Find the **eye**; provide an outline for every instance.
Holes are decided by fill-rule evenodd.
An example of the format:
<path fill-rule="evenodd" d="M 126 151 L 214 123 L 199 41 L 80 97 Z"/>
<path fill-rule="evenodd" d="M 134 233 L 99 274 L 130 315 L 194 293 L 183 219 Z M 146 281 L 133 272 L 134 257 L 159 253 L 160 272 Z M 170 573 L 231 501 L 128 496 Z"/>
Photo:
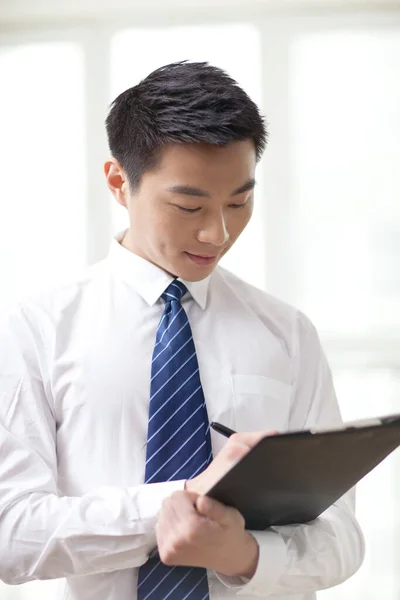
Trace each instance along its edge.
<path fill-rule="evenodd" d="M 176 205 L 178 209 L 186 213 L 195 213 L 199 211 L 200 209 L 200 207 L 196 208 L 188 208 Z"/>
<path fill-rule="evenodd" d="M 239 203 L 235 203 L 229 204 L 229 207 L 235 209 L 240 209 L 245 207 L 249 205 L 249 204 L 252 200 L 252 195 L 251 195 L 246 196 L 244 202 Z"/>
<path fill-rule="evenodd" d="M 238 209 L 245 207 L 247 204 L 247 202 L 239 204 L 231 204 L 229 205 L 231 208 Z"/>

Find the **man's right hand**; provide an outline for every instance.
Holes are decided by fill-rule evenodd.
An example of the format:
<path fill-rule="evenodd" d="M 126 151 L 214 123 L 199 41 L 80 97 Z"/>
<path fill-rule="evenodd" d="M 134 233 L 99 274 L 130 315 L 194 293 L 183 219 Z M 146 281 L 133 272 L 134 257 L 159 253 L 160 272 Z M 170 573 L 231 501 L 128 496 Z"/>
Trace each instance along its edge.
<path fill-rule="evenodd" d="M 265 431 L 261 432 L 256 432 L 236 433 L 229 437 L 227 443 L 217 455 L 208 468 L 196 477 L 185 482 L 185 490 L 201 495 L 205 495 L 221 478 L 224 474 L 246 454 L 255 445 L 263 438 L 267 436 L 276 435 L 277 431 Z"/>

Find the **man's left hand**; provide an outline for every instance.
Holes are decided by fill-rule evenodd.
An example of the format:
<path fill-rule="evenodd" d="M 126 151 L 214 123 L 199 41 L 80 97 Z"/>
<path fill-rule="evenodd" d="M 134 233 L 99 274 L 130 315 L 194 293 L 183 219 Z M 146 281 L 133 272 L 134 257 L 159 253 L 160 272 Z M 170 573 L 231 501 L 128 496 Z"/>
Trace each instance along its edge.
<path fill-rule="evenodd" d="M 258 545 L 254 537 L 245 530 L 245 522 L 243 516 L 235 509 L 224 505 L 213 499 L 190 492 L 184 491 L 177 491 L 164 501 L 158 517 L 156 531 L 159 554 L 162 562 L 167 565 L 196 566 L 214 570 L 225 576 L 242 576 L 250 578 L 254 575 L 258 561 Z"/>

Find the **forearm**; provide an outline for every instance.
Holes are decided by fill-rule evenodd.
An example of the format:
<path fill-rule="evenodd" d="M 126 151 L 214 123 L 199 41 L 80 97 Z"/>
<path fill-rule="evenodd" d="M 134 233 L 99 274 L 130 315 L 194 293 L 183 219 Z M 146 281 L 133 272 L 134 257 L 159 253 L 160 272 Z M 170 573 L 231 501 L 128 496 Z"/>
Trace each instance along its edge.
<path fill-rule="evenodd" d="M 85 575 L 123 569 L 143 564 L 156 539 L 154 531 L 157 513 L 164 498 L 184 485 L 182 481 L 125 488 L 110 487 L 97 489 L 80 497 L 57 497 L 56 486 L 51 473 L 39 456 L 35 455 L 14 437 L 0 429 L 0 454 L 2 458 L 0 465 L 0 579 L 10 584 L 19 584 L 32 580 Z"/>
<path fill-rule="evenodd" d="M 252 532 L 259 545 L 259 559 L 256 571 L 252 578 L 243 588 L 243 593 L 266 597 L 270 596 L 312 592 L 336 585 L 347 579 L 359 568 L 364 556 L 364 543 L 362 534 L 353 513 L 351 495 L 341 500 L 329 509 L 318 519 L 308 524 L 278 527 L 264 532 Z M 240 581 L 224 582 L 239 585 Z"/>
<path fill-rule="evenodd" d="M 365 551 L 364 538 L 354 514 L 352 501 L 354 492 L 352 491 L 322 514 L 320 518 L 309 524 L 295 527 L 281 527 L 276 529 L 282 537 L 286 545 L 288 558 L 287 565 L 277 585 L 277 593 L 284 593 L 288 590 L 298 589 L 304 593 L 327 588 L 340 584 L 356 572 L 362 563 Z"/>

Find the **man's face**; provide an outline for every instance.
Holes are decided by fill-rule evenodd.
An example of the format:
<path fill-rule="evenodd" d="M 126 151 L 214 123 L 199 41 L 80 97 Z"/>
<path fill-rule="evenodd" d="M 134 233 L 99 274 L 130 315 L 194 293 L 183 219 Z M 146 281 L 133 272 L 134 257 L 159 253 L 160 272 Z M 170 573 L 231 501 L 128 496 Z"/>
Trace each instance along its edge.
<path fill-rule="evenodd" d="M 130 223 L 130 228 L 123 244 L 137 254 L 157 265 L 174 276 L 190 281 L 200 281 L 211 273 L 220 259 L 234 243 L 249 221 L 253 206 L 253 193 L 256 159 L 254 144 L 250 139 L 218 147 L 202 144 L 170 144 L 163 149 L 158 166 L 144 174 L 139 187 L 134 194 L 129 192 L 125 195 Z"/>

